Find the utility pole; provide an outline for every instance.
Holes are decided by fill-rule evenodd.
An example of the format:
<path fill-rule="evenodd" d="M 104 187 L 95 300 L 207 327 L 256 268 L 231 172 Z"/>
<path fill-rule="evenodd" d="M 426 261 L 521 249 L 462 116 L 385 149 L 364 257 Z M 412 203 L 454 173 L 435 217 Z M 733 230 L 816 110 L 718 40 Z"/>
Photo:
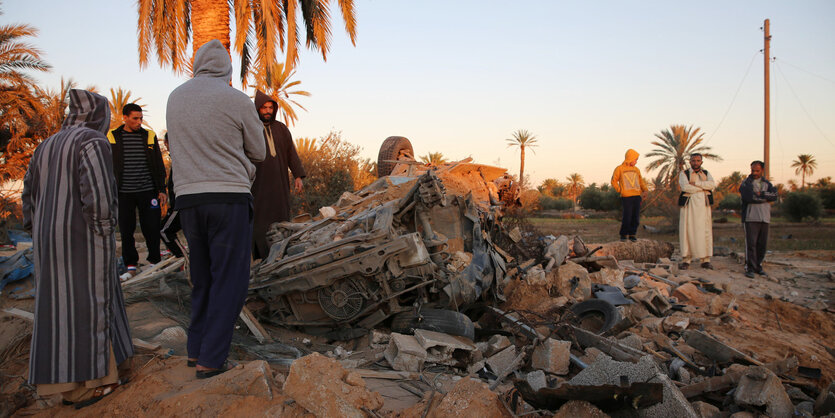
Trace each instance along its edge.
<path fill-rule="evenodd" d="M 770 42 L 771 38 L 770 33 L 770 24 L 769 19 L 765 19 L 763 28 L 764 34 L 764 122 L 764 160 L 765 165 L 764 176 L 766 179 L 770 179 L 770 118 Z"/>

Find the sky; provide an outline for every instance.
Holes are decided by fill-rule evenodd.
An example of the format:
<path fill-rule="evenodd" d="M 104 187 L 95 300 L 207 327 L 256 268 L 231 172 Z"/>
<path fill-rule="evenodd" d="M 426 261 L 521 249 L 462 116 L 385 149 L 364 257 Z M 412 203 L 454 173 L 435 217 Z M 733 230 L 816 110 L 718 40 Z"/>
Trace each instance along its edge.
<path fill-rule="evenodd" d="M 724 160 L 703 164 L 717 179 L 737 170 L 747 174 L 750 161 L 763 158 L 763 20 L 771 19 L 771 175 L 778 183 L 799 178 L 790 166 L 799 154 L 813 154 L 819 166 L 810 180 L 835 175 L 835 24 L 835 1 L 589 1 L 541 1 L 513 2 L 462 0 L 455 1 L 355 0 L 358 38 L 354 47 L 344 31 L 339 11 L 332 9 L 333 41 L 326 63 L 317 52 L 303 51 L 295 76 L 312 96 L 299 99 L 305 109 L 291 130 L 294 136 L 317 138 L 337 130 L 345 140 L 362 147 L 362 156 L 375 160 L 381 143 L 390 135 L 409 137 L 418 156 L 437 151 L 454 160 L 471 157 L 477 162 L 505 167 L 518 175 L 519 151 L 506 145 L 515 131 L 523 128 L 536 136 L 539 146 L 527 152 L 525 173 L 536 186 L 548 177 L 563 180 L 572 173 L 581 173 L 587 184 L 607 182 L 629 147 L 644 155 L 653 149 L 654 135 L 676 123 L 701 128 L 707 145 Z M 186 79 L 152 62 L 145 70 L 138 67 L 136 2 L 131 0 L 5 0 L 1 23 L 28 23 L 40 29 L 39 37 L 30 40 L 53 67 L 51 73 L 33 74 L 43 87 L 57 89 L 62 77 L 74 79 L 82 87 L 94 85 L 107 96 L 110 88 L 126 88 L 145 105 L 145 117 L 155 131 L 164 132 L 167 95 Z M 642 157 L 637 164 L 650 177 L 645 168 L 650 159 Z"/>

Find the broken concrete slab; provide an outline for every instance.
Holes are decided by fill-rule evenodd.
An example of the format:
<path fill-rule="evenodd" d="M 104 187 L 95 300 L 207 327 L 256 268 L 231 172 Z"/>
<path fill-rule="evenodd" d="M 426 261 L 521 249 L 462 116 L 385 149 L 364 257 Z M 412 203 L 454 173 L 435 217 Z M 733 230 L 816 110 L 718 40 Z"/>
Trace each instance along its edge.
<path fill-rule="evenodd" d="M 484 354 L 487 358 L 511 345 L 510 340 L 506 336 L 500 335 L 492 335 L 485 346 Z"/>
<path fill-rule="evenodd" d="M 721 363 L 736 361 L 744 362 L 748 364 L 752 364 L 761 365 L 761 363 L 751 358 L 747 355 L 725 344 L 713 337 L 703 332 L 695 330 L 686 330 L 683 334 L 686 343 L 714 361 Z"/>
<path fill-rule="evenodd" d="M 666 297 L 664 297 L 657 289 L 653 288 L 649 290 L 636 292 L 629 295 L 632 299 L 642 303 L 649 311 L 656 315 L 661 316 L 671 309 L 672 306 Z"/>
<path fill-rule="evenodd" d="M 783 417 L 791 416 L 794 407 L 781 382 L 780 378 L 770 370 L 761 366 L 753 366 L 741 377 L 734 393 L 734 400 L 738 405 L 745 406 L 766 407 L 766 413 L 772 417 Z"/>
<path fill-rule="evenodd" d="M 621 376 L 626 376 L 629 382 L 661 383 L 663 387 L 663 402 L 637 411 L 640 417 L 688 417 L 697 418 L 698 416 L 688 401 L 674 383 L 658 367 L 650 356 L 641 357 L 638 363 L 622 362 L 616 361 L 606 355 L 599 355 L 595 361 L 567 382 L 573 385 L 601 385 L 605 384 L 616 385 L 621 385 Z"/>
<path fill-rule="evenodd" d="M 606 418 L 610 416 L 592 404 L 586 401 L 573 400 L 567 402 L 559 408 L 560 409 L 552 416 L 556 418 Z"/>
<path fill-rule="evenodd" d="M 499 352 L 488 358 L 487 357 L 486 363 L 494 373 L 498 374 L 510 367 L 514 360 L 517 354 L 516 347 L 511 345 Z"/>
<path fill-rule="evenodd" d="M 536 370 L 529 373 L 524 377 L 526 381 L 533 391 L 537 391 L 540 389 L 548 386 L 546 376 L 544 371 L 540 370 Z"/>
<path fill-rule="evenodd" d="M 560 375 L 565 375 L 569 373 L 570 354 L 571 342 L 558 340 L 552 338 L 548 338 L 535 348 L 531 360 L 531 367 L 544 370 L 544 371 Z"/>
<path fill-rule="evenodd" d="M 458 381 L 435 408 L 431 408 L 429 416 L 442 417 L 456 417 L 460 416 L 481 417 L 510 417 L 509 413 L 500 400 L 497 393 L 490 390 L 486 384 L 480 381 L 466 377 Z"/>
<path fill-rule="evenodd" d="M 365 409 L 372 411 L 379 410 L 383 404 L 383 400 L 379 393 L 369 391 L 365 386 L 363 379 L 355 373 L 349 372 L 340 366 L 338 362 L 314 352 L 293 362 L 282 391 L 307 410 L 317 416 L 366 417 Z"/>
<path fill-rule="evenodd" d="M 690 318 L 681 314 L 673 314 L 668 316 L 663 319 L 662 324 L 663 330 L 667 333 L 673 332 L 680 333 L 687 329 L 690 323 Z"/>
<path fill-rule="evenodd" d="M 705 306 L 707 303 L 708 295 L 701 291 L 698 287 L 691 283 L 686 283 L 679 286 L 673 291 L 672 296 L 677 298 L 679 302 L 695 306 Z"/>
<path fill-rule="evenodd" d="M 696 401 L 691 403 L 691 405 L 696 412 L 700 418 L 721 418 L 722 414 L 719 408 L 709 403 L 700 401 Z"/>
<path fill-rule="evenodd" d="M 426 359 L 428 354 L 418 341 L 414 336 L 396 333 L 392 333 L 389 343 L 384 353 L 384 356 L 394 370 L 405 371 L 412 371 L 416 372 L 420 371 Z"/>
<path fill-rule="evenodd" d="M 438 332 L 420 329 L 416 329 L 414 336 L 418 342 L 425 350 L 434 347 L 443 347 L 450 350 L 458 350 L 471 351 L 476 350 L 476 346 L 471 343 L 469 339 L 463 337 L 446 334 Z"/>

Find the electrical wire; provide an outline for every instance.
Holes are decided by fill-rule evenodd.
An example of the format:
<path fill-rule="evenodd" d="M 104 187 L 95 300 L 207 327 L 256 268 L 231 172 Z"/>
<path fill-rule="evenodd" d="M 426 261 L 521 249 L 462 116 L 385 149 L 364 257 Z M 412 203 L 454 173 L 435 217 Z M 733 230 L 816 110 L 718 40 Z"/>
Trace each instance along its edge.
<path fill-rule="evenodd" d="M 775 68 L 777 68 L 779 74 L 781 75 L 800 106 L 812 124 L 818 131 L 825 140 L 831 145 L 835 148 L 835 144 L 830 140 L 819 126 L 803 104 L 802 102 L 785 75 L 780 65 L 776 65 L 777 63 L 775 60 Z"/>
<path fill-rule="evenodd" d="M 835 80 L 833 80 L 804 69 L 791 63 L 786 61 L 786 60 L 782 58 L 781 57 L 780 62 L 801 71 L 813 76 L 829 82 L 835 84 Z"/>
<path fill-rule="evenodd" d="M 744 75 L 737 88 L 729 105 L 716 128 L 713 131 L 709 137 L 704 141 L 703 145 L 706 145 L 715 135 L 721 127 L 728 115 L 734 104 L 743 85 L 749 74 L 753 64 L 756 58 L 762 51 L 757 51 L 753 55 Z"/>

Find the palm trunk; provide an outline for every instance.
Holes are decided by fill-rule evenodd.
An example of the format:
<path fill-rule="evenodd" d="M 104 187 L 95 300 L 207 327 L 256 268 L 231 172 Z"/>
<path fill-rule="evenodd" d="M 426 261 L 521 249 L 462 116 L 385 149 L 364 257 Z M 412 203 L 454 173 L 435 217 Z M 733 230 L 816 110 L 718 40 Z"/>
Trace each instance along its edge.
<path fill-rule="evenodd" d="M 803 171 L 801 172 L 802 176 L 802 183 L 801 190 L 805 190 L 805 171 Z"/>
<path fill-rule="evenodd" d="M 525 148 L 523 144 L 521 147 L 520 145 L 521 154 L 520 175 L 520 180 L 519 178 L 520 186 L 520 190 L 524 190 L 525 186 L 524 179 L 525 155 Z"/>
<path fill-rule="evenodd" d="M 229 6 L 227 0 L 191 0 L 192 13 L 191 11 L 193 38 L 193 53 L 195 54 L 200 47 L 206 43 L 214 39 L 218 39 L 229 52 L 230 48 L 230 25 Z"/>

